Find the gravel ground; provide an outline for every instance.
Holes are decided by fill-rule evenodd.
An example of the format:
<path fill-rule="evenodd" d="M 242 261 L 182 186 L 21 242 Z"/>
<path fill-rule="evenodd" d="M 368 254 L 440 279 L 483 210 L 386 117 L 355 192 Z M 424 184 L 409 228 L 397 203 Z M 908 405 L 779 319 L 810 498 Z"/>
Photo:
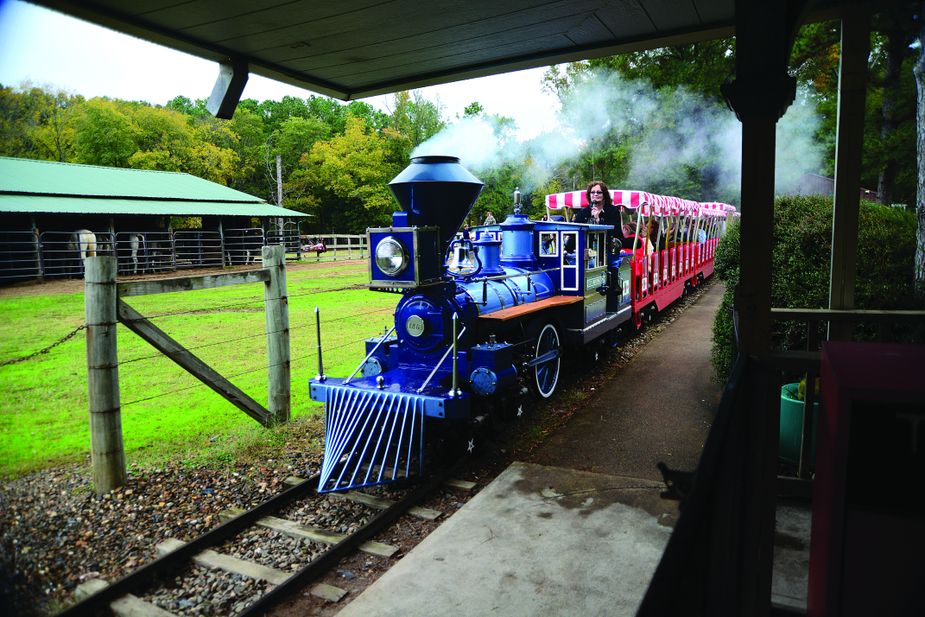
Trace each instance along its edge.
<path fill-rule="evenodd" d="M 289 475 L 306 473 L 311 462 L 304 459 L 302 452 L 294 452 L 284 460 L 267 461 L 265 465 L 242 466 L 233 470 L 188 469 L 179 464 L 150 470 L 130 467 L 128 485 L 98 498 L 92 491 L 88 465 L 46 470 L 4 484 L 0 490 L 0 540 L 3 555 L 2 572 L 3 591 L 13 598 L 5 603 L 13 615 L 49 615 L 73 602 L 73 589 L 80 583 L 93 577 L 114 581 L 141 565 L 154 559 L 156 544 L 170 537 L 188 541 L 219 524 L 218 512 L 231 507 L 249 508 L 284 489 L 282 482 Z"/>
<path fill-rule="evenodd" d="M 319 465 L 320 453 L 307 451 L 308 439 L 298 439 L 287 447 L 285 456 L 255 464 L 242 464 L 231 469 L 189 468 L 180 463 L 149 469 L 131 466 L 128 485 L 99 498 L 92 491 L 88 464 L 50 469 L 0 484 L 0 615 L 42 616 L 54 614 L 73 602 L 73 591 L 78 584 L 93 577 L 113 581 L 155 558 L 155 545 L 170 537 L 187 541 L 219 524 L 218 512 L 230 507 L 249 508 L 284 490 L 283 480 L 290 475 L 308 476 Z M 549 433 L 564 424 L 581 403 L 581 391 L 624 364 L 683 309 L 701 294 L 697 291 L 678 302 L 651 327 L 639 333 L 576 384 L 574 376 L 565 379 L 560 393 L 549 402 L 528 406 L 530 419 L 497 427 L 459 476 L 484 487 L 514 459 L 525 456 Z M 307 591 L 279 609 L 279 615 L 332 615 L 373 581 L 464 503 L 470 496 L 441 490 L 424 505 L 445 513 L 436 523 L 405 516 L 376 540 L 401 547 L 398 555 L 389 560 L 358 553 L 346 559 L 323 581 L 349 590 L 348 599 L 335 606 L 309 596 Z M 187 577 L 191 582 L 177 582 L 150 597 L 162 607 L 182 615 L 227 614 L 253 600 L 264 584 L 191 567 Z M 218 549 L 283 570 L 294 571 L 325 547 L 302 543 L 262 530 L 251 530 Z M 352 504 L 324 500 L 313 506 L 293 505 L 284 513 L 307 525 L 336 528 L 346 534 L 372 513 Z M 382 495 L 398 496 L 383 488 Z M 271 549 L 264 541 L 272 536 Z"/>

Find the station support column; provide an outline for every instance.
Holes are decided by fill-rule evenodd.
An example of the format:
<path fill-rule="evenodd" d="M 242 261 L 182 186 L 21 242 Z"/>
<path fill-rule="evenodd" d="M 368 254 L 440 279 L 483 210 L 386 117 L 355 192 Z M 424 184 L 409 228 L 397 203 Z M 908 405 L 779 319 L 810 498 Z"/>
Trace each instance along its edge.
<path fill-rule="evenodd" d="M 773 393 L 778 380 L 767 364 L 770 349 L 771 255 L 773 233 L 776 127 L 779 119 L 794 100 L 796 81 L 786 71 L 802 2 L 736 2 L 736 79 L 722 88 L 725 98 L 742 123 L 741 234 L 740 282 L 735 292 L 735 306 L 739 316 L 739 354 L 747 354 L 747 368 L 743 379 L 741 404 L 737 406 L 734 436 L 741 466 L 733 481 L 723 486 L 716 503 L 735 511 L 738 515 L 721 519 L 726 529 L 713 528 L 710 572 L 706 590 L 707 615 L 769 615 L 776 499 L 778 399 Z"/>

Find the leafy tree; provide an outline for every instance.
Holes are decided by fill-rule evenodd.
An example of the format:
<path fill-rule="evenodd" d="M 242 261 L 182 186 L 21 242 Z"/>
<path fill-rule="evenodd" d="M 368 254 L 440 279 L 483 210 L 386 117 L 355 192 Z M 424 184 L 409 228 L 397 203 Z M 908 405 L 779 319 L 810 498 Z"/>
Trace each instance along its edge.
<path fill-rule="evenodd" d="M 194 102 L 187 97 L 181 95 L 174 98 L 165 105 L 166 108 L 201 120 L 212 118 L 212 114 L 208 111 L 206 99 L 198 99 Z"/>
<path fill-rule="evenodd" d="M 734 76 L 735 62 L 735 38 L 730 38 L 705 41 L 690 44 L 646 50 L 591 60 L 587 61 L 587 67 L 593 70 L 604 69 L 617 72 L 626 79 L 635 80 L 645 79 L 657 90 L 683 85 L 687 89 L 715 101 L 721 100 L 720 86 Z"/>
<path fill-rule="evenodd" d="M 417 91 L 411 93 L 405 91 L 395 94 L 395 106 L 391 116 L 391 127 L 409 138 L 412 148 L 416 147 L 438 133 L 445 125 L 441 118 L 440 109 L 433 103 L 427 100 Z"/>
<path fill-rule="evenodd" d="M 74 162 L 117 167 L 129 167 L 129 159 L 138 149 L 136 144 L 137 130 L 129 116 L 123 112 L 115 102 L 107 99 L 96 98 L 86 101 L 74 122 L 77 130 L 74 142 Z"/>
<path fill-rule="evenodd" d="M 134 129 L 133 133 L 136 152 L 129 159 L 133 167 L 141 167 L 171 171 L 178 171 L 182 170 L 190 155 L 194 140 L 194 134 L 183 114 L 171 110 L 146 106 L 128 106 L 124 103 L 116 107 L 123 107 L 123 113 L 127 112 Z M 143 159 L 159 162 L 155 165 L 141 165 L 136 162 Z"/>
<path fill-rule="evenodd" d="M 329 140 L 316 142 L 308 153 L 304 154 L 286 185 L 291 192 L 303 195 L 293 206 L 316 215 L 315 224 L 319 229 L 355 233 L 363 232 L 367 227 L 387 224 L 395 204 L 386 184 L 401 170 L 401 164 L 391 158 L 395 151 L 393 141 L 401 138 L 393 130 L 386 129 L 379 133 L 371 129 L 362 118 L 348 116 L 343 135 L 337 135 Z"/>
<path fill-rule="evenodd" d="M 292 117 L 283 122 L 275 132 L 270 135 L 263 147 L 263 157 L 264 175 L 276 187 L 276 157 L 281 156 L 282 177 L 287 179 L 292 170 L 296 169 L 302 156 L 311 150 L 315 143 L 326 140 L 331 136 L 332 128 L 321 120 L 313 117 L 306 118 L 298 117 Z M 293 186 L 283 182 L 283 206 L 289 202 L 286 196 Z M 298 199 L 302 194 L 296 193 L 291 196 Z"/>
<path fill-rule="evenodd" d="M 39 123 L 33 130 L 33 140 L 38 158 L 65 162 L 70 155 L 73 145 L 75 130 L 73 123 L 73 112 L 74 106 L 82 101 L 82 97 L 75 97 L 61 91 L 54 93 L 43 93 L 38 97 L 41 104 Z"/>
<path fill-rule="evenodd" d="M 266 137 L 264 122 L 260 115 L 249 109 L 238 109 L 231 119 L 223 122 L 228 138 L 224 143 L 219 140 L 210 141 L 233 151 L 237 156 L 239 168 L 231 180 L 229 186 L 241 191 L 260 196 L 269 197 L 275 194 L 273 183 L 268 183 L 263 173 L 263 155 Z"/>
<path fill-rule="evenodd" d="M 41 88 L 25 86 L 21 91 L 0 87 L 0 155 L 64 162 L 70 159 L 75 134 L 74 121 L 74 109 L 83 104 L 83 97 L 68 94 L 62 91 L 48 92 Z"/>
<path fill-rule="evenodd" d="M 280 125 L 288 119 L 293 117 L 308 118 L 314 115 L 311 108 L 311 100 L 308 101 L 291 96 L 285 96 L 279 101 L 269 100 L 259 103 L 258 107 L 260 114 L 263 118 L 267 132 L 271 133 L 278 129 Z"/>
<path fill-rule="evenodd" d="M 389 126 L 389 116 L 380 110 L 365 102 L 361 101 L 352 101 L 345 106 L 345 114 L 351 116 L 363 119 L 370 128 L 379 131 Z"/>

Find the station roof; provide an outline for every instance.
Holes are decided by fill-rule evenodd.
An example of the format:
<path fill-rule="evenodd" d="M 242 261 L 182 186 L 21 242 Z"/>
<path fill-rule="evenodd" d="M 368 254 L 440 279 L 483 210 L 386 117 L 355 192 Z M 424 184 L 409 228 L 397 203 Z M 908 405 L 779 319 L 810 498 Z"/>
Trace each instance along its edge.
<path fill-rule="evenodd" d="M 175 49 L 333 97 L 347 100 L 535 67 L 732 36 L 735 30 L 735 0 L 395 0 L 133 0 L 28 0 L 72 16 Z M 853 0 L 816 0 L 799 4 L 805 21 L 832 18 L 837 9 Z"/>
<path fill-rule="evenodd" d="M 0 213 L 122 214 L 139 215 L 199 216 L 302 217 L 306 214 L 278 207 L 254 196 L 184 173 L 106 167 L 0 157 Z"/>
<path fill-rule="evenodd" d="M 217 62 L 246 63 L 250 72 L 345 100 L 505 72 L 733 35 L 734 28 L 734 0 L 636 0 L 615 2 L 603 0 L 401 0 L 316 0 L 300 2 L 281 0 L 92 0 L 29 0 L 79 18 Z"/>

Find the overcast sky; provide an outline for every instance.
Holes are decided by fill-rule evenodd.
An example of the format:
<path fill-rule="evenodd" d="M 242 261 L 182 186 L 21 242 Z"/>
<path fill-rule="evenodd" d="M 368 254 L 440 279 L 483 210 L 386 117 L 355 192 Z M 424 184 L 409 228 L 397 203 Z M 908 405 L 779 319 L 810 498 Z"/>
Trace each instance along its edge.
<path fill-rule="evenodd" d="M 218 73 L 218 64 L 105 29 L 19 0 L 0 0 L 0 85 L 18 87 L 25 82 L 90 97 L 99 96 L 129 100 L 142 100 L 162 105 L 180 94 L 193 100 L 208 98 Z M 445 119 L 454 120 L 473 100 L 481 103 L 487 113 L 511 117 L 518 123 L 521 138 L 532 137 L 555 123 L 553 117 L 558 106 L 557 99 L 541 91 L 542 69 L 529 70 L 420 89 L 426 98 L 443 106 Z M 314 93 L 251 74 L 242 98 L 278 100 L 287 95 L 306 98 Z M 381 109 L 388 109 L 391 95 L 364 99 Z"/>

